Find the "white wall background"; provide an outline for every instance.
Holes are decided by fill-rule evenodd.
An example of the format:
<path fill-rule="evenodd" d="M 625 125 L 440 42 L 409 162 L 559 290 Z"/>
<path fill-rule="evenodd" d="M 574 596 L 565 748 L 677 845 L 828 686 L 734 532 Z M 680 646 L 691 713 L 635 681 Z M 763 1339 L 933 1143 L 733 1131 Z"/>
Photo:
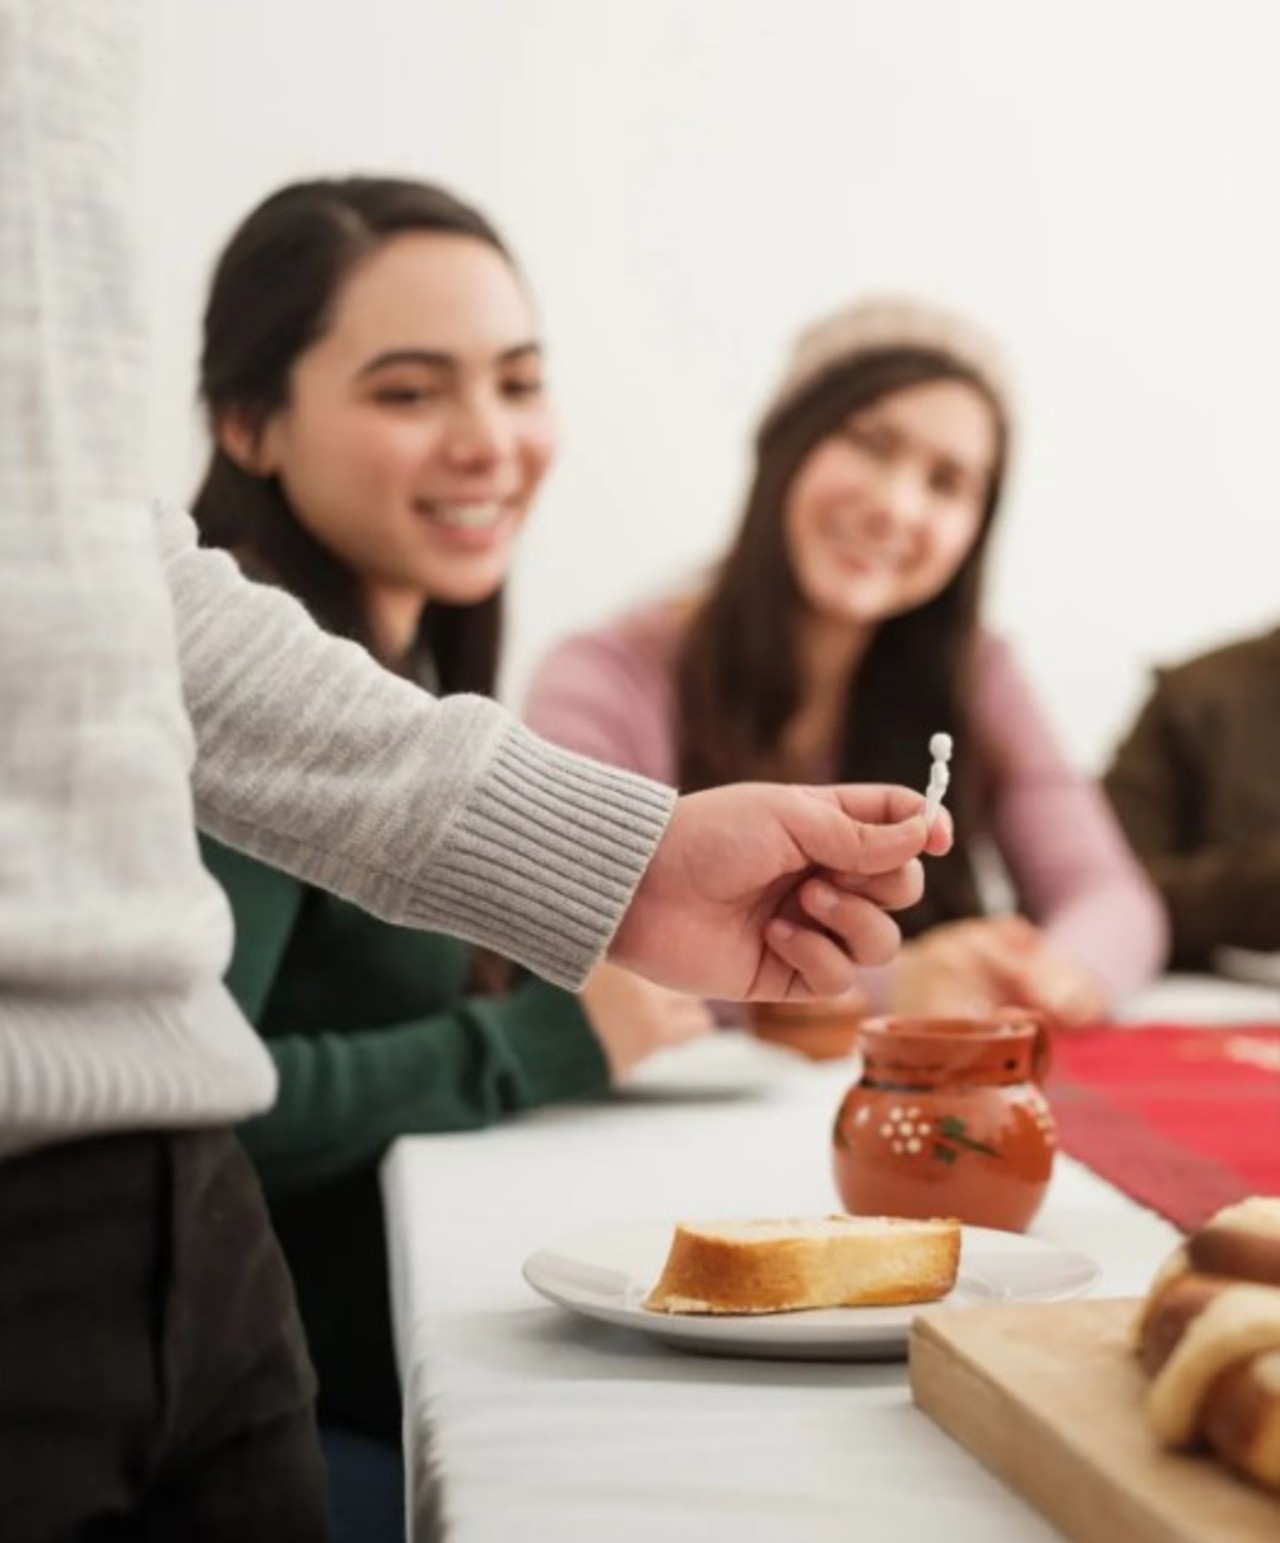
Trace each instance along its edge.
<path fill-rule="evenodd" d="M 522 257 L 544 313 L 565 444 L 515 573 L 506 696 L 516 700 L 536 653 L 554 636 L 686 576 L 726 540 L 745 479 L 747 430 L 797 325 L 866 287 L 913 288 L 969 309 L 1005 339 L 1018 375 L 1024 424 L 991 593 L 991 617 L 1017 640 L 1072 753 L 1096 766 L 1140 697 L 1149 665 L 1273 621 L 1280 575 L 1280 196 L 1279 5 L 1269 0 L 539 0 L 151 0 L 150 67 L 141 186 L 155 352 L 147 451 L 156 488 L 185 498 L 203 454 L 192 402 L 199 311 L 213 253 L 253 202 L 286 179 L 329 172 L 382 169 L 443 180 L 489 209 Z"/>

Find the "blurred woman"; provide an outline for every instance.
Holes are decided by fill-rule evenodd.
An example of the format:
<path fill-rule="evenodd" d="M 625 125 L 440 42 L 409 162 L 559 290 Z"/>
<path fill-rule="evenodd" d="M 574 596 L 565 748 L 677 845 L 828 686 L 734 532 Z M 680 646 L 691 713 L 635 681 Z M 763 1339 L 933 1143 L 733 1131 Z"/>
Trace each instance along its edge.
<path fill-rule="evenodd" d="M 526 717 L 535 730 L 567 746 L 693 790 L 740 779 L 887 781 L 925 785 L 931 735 L 946 731 L 956 744 L 948 799 L 958 838 L 950 855 L 931 866 L 926 898 L 899 919 L 908 941 L 894 965 L 865 974 L 871 1005 L 901 1012 L 969 1012 L 1009 1003 L 1042 1010 L 1064 1026 L 1096 1020 L 1158 969 L 1166 946 L 1162 912 L 1096 787 L 1069 766 L 1009 646 L 980 623 L 980 584 L 1005 476 L 1012 426 L 1006 376 L 994 344 L 967 320 L 917 300 L 862 301 L 804 331 L 756 430 L 756 469 L 736 539 L 706 590 L 635 612 L 555 648 L 533 679 Z M 1002 863 L 1018 904 L 1015 913 L 989 915 L 993 857 Z"/>
<path fill-rule="evenodd" d="M 363 178 L 294 184 L 266 199 L 235 232 L 217 264 L 205 315 L 200 389 L 214 444 L 193 511 L 204 544 L 229 549 L 247 573 L 299 596 L 321 625 L 366 649 L 387 667 L 439 693 L 492 692 L 498 667 L 503 581 L 556 446 L 538 325 L 526 286 L 502 240 L 482 214 L 438 187 L 409 181 Z M 237 941 L 227 983 L 269 1046 L 281 1080 L 276 1107 L 242 1129 L 290 1266 L 320 1383 L 319 1414 L 331 1466 L 337 1535 L 371 1539 L 400 1532 L 400 1400 L 392 1348 L 378 1162 L 399 1135 L 473 1128 L 549 1101 L 599 1093 L 652 1049 L 680 1041 L 710 1026 L 704 1006 L 603 965 L 579 997 L 515 975 L 502 961 L 447 938 L 389 925 L 321 890 L 210 841 L 203 855 L 232 902 Z"/>

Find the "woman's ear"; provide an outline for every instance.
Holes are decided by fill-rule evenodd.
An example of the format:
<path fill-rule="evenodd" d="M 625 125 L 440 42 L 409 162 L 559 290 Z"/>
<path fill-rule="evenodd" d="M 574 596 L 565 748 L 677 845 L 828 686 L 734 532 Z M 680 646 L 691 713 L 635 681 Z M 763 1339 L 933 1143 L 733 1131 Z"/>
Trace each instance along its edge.
<path fill-rule="evenodd" d="M 218 414 L 215 424 L 215 436 L 219 449 L 242 470 L 254 476 L 270 477 L 278 470 L 278 456 L 274 442 L 276 437 L 272 432 L 272 418 L 258 419 L 243 407 L 227 407 Z"/>

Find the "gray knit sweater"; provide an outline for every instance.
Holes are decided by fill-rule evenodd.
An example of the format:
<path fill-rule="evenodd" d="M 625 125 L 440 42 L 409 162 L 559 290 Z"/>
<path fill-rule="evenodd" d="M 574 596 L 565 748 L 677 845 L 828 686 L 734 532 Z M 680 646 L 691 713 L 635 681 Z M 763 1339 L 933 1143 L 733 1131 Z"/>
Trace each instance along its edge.
<path fill-rule="evenodd" d="M 143 355 L 132 292 L 120 153 L 127 148 L 138 13 L 130 0 L 0 0 L 0 1151 L 111 1129 L 227 1122 L 263 1109 L 275 1091 L 270 1060 L 221 987 L 232 927 L 221 893 L 199 865 L 194 825 L 399 922 L 450 931 L 503 951 L 560 984 L 577 984 L 606 945 L 670 813 L 670 791 L 552 749 L 482 698 L 438 701 L 380 671 L 359 648 L 322 635 L 288 596 L 244 581 L 228 558 L 197 549 L 189 520 L 138 499 L 136 461 Z"/>

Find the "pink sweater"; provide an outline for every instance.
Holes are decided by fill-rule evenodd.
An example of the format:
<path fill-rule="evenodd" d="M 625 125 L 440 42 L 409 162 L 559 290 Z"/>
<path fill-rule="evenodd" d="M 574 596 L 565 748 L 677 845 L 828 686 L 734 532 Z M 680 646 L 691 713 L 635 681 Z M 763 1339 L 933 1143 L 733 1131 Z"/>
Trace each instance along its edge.
<path fill-rule="evenodd" d="M 1113 1005 L 1159 971 L 1167 949 L 1167 928 L 1161 904 L 1138 866 L 1097 786 L 1069 765 L 1006 642 L 984 632 L 978 651 L 970 733 L 997 772 L 991 834 L 1014 888 L 1020 910 L 1043 929 L 1051 947 L 1093 972 Z M 676 782 L 676 713 L 674 666 L 684 608 L 672 602 L 629 613 L 610 625 L 572 637 L 554 648 L 540 664 L 531 685 L 525 716 L 532 729 L 567 748 L 671 784 Z M 893 965 L 865 973 L 873 1004 L 884 1001 Z"/>

